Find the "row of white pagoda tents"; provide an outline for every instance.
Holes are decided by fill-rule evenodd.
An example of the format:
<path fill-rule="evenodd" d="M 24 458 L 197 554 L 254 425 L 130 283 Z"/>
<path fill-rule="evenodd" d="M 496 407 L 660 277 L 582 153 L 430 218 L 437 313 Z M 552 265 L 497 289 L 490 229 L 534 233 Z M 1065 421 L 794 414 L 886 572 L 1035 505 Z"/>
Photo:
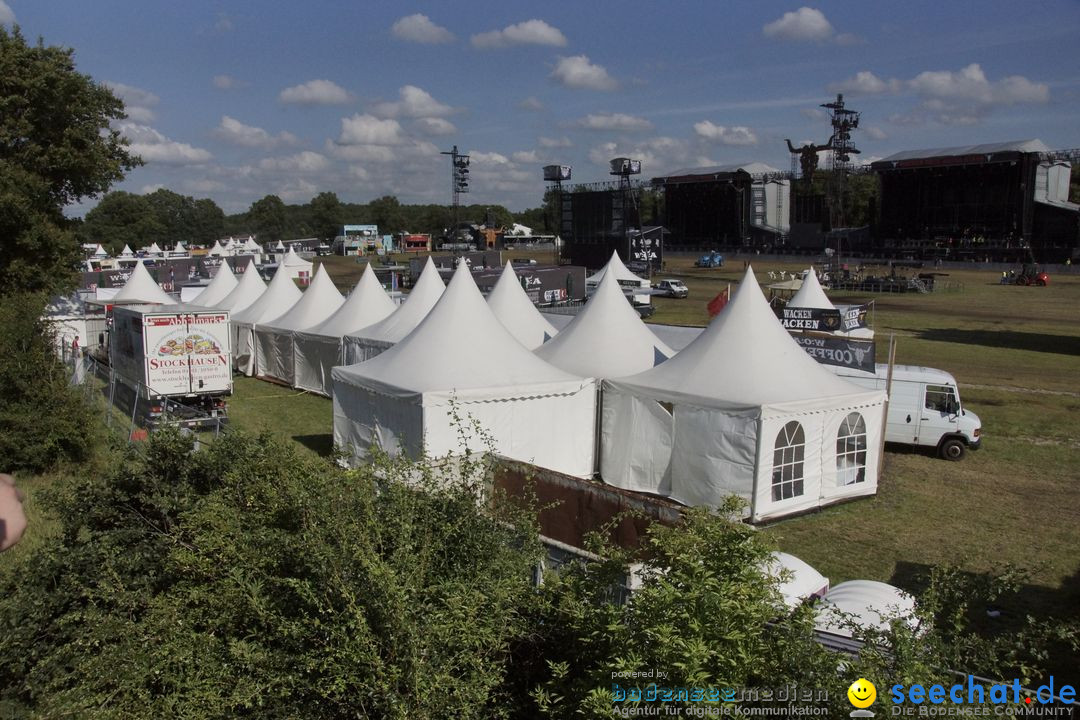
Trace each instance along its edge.
<path fill-rule="evenodd" d="M 376 444 L 391 452 L 436 455 L 455 452 L 452 418 L 472 416 L 490 433 L 498 453 L 578 476 L 593 475 L 597 377 L 603 379 L 599 468 L 605 480 L 620 487 L 667 496 L 684 503 L 714 505 L 733 492 L 747 499 L 754 519 L 761 520 L 876 491 L 883 393 L 863 391 L 820 367 L 790 337 L 775 318 L 749 269 L 730 303 L 698 337 L 677 354 L 652 334 L 625 300 L 614 276 L 601 282 L 588 306 L 554 339 L 532 354 L 504 325 L 481 296 L 466 267 L 459 267 L 446 291 L 433 267 L 427 267 L 405 304 L 367 327 L 342 336 L 341 353 L 347 360 L 350 341 L 373 354 L 365 361 L 330 370 L 333 381 L 335 439 L 359 460 Z M 334 318 L 334 329 L 348 322 L 333 313 L 346 306 L 322 272 L 311 300 L 291 313 L 304 294 L 280 272 L 268 288 L 250 269 L 216 307 L 233 311 L 237 365 L 251 375 L 258 370 L 287 383 L 324 381 L 333 360 L 332 341 L 319 337 L 326 353 L 309 364 L 305 333 Z M 142 301 L 158 301 L 135 291 L 136 276 L 160 291 L 143 267 L 123 288 Z M 373 278 L 360 282 L 353 292 L 376 296 Z M 508 268 L 506 287 L 520 287 Z"/>
<path fill-rule="evenodd" d="M 251 235 L 244 242 L 230 238 L 223 244 L 217 239 L 206 256 L 228 256 L 248 254 L 261 254 L 262 248 Z M 141 249 L 144 254 L 151 257 L 176 256 L 187 256 L 191 253 L 182 241 L 178 241 L 174 248 L 164 252 L 156 242 L 147 247 Z M 97 244 L 89 256 L 94 259 L 103 259 L 111 256 L 101 244 Z M 136 253 L 132 251 L 129 245 L 125 244 L 121 252 L 116 257 L 120 259 L 136 259 Z M 285 252 L 284 246 L 279 240 L 280 252 Z"/>

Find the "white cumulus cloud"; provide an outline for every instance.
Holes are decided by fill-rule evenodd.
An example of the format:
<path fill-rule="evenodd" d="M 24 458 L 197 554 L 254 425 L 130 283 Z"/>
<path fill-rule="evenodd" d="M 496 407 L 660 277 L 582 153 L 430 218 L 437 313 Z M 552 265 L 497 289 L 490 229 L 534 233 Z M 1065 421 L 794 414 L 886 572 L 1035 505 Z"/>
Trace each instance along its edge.
<path fill-rule="evenodd" d="M 279 171 L 294 173 L 316 173 L 326 170 L 330 165 L 330 161 L 324 155 L 311 151 L 305 151 L 285 157 L 265 158 L 260 161 L 259 166 L 262 170 Z"/>
<path fill-rule="evenodd" d="M 413 118 L 427 117 L 431 118 L 444 116 L 454 112 L 453 108 L 436 100 L 427 91 L 412 85 L 407 85 L 399 88 L 399 100 L 394 102 L 385 102 L 377 103 L 371 110 L 373 114 L 386 118 L 406 117 Z"/>
<path fill-rule="evenodd" d="M 519 102 L 518 107 L 525 110 L 534 111 L 539 111 L 544 109 L 544 105 L 540 100 L 533 96 L 529 96 Z"/>
<path fill-rule="evenodd" d="M 903 88 L 903 83 L 897 79 L 891 79 L 887 80 L 880 78 L 870 71 L 860 71 L 853 76 L 841 82 L 831 84 L 827 87 L 832 92 L 848 93 L 855 95 L 868 95 L 900 92 Z"/>
<path fill-rule="evenodd" d="M 153 128 L 145 125 L 129 122 L 122 122 L 118 128 L 122 135 L 130 141 L 130 151 L 139 156 L 148 164 L 158 163 L 170 165 L 195 165 L 205 163 L 212 159 L 212 155 L 209 151 L 184 143 L 172 140 Z"/>
<path fill-rule="evenodd" d="M 584 55 L 566 57 L 560 56 L 552 73 L 551 77 L 563 85 L 570 88 L 608 91 L 616 89 L 618 85 L 617 81 L 611 77 L 604 67 L 593 63 Z"/>
<path fill-rule="evenodd" d="M 213 83 L 216 88 L 224 90 L 234 88 L 238 86 L 238 81 L 230 75 L 226 74 L 222 74 L 214 76 Z"/>
<path fill-rule="evenodd" d="M 528 164 L 541 162 L 535 150 L 531 150 L 529 151 L 519 151 L 512 153 L 511 157 L 514 162 L 519 163 L 528 163 Z"/>
<path fill-rule="evenodd" d="M 759 141 L 753 130 L 745 126 L 734 126 L 730 127 L 717 125 L 709 121 L 702 121 L 694 124 L 694 129 L 697 135 L 710 141 L 719 142 L 725 145 L 742 146 L 756 145 Z"/>
<path fill-rule="evenodd" d="M 232 117 L 224 115 L 219 125 L 214 131 L 214 135 L 227 142 L 245 147 L 272 148 L 281 145 L 287 145 L 297 143 L 297 138 L 290 133 L 284 132 L 274 135 L 259 127 L 247 125 Z"/>
<path fill-rule="evenodd" d="M 427 135 L 436 136 L 444 136 L 453 134 L 457 132 L 456 126 L 447 119 L 430 117 L 417 119 L 414 124 L 419 132 Z"/>
<path fill-rule="evenodd" d="M 352 95 L 332 81 L 323 79 L 315 79 L 299 85 L 289 87 L 281 91 L 278 98 L 282 103 L 312 105 L 325 105 L 346 104 L 352 100 Z"/>
<path fill-rule="evenodd" d="M 153 93 L 137 87 L 120 83 L 106 82 L 105 85 L 111 89 L 125 104 L 125 110 L 130 120 L 136 123 L 146 124 L 154 121 L 156 114 L 153 108 L 157 106 L 160 100 L 158 96 Z"/>
<path fill-rule="evenodd" d="M 646 119 L 621 113 L 598 113 L 588 115 L 578 121 L 577 125 L 582 128 L 591 130 L 612 131 L 643 131 L 653 129 L 653 124 Z"/>
<path fill-rule="evenodd" d="M 573 146 L 572 141 L 567 137 L 564 136 L 559 138 L 538 137 L 538 144 L 544 148 L 568 148 Z"/>
<path fill-rule="evenodd" d="M 0 25 L 14 25 L 16 22 L 16 18 L 14 13 L 8 5 L 2 0 L 0 0 Z"/>
<path fill-rule="evenodd" d="M 381 119 L 369 114 L 355 114 L 348 118 L 343 118 L 341 122 L 342 128 L 338 143 L 342 145 L 365 145 L 388 146 L 404 144 L 406 138 L 402 127 L 398 121 L 393 119 Z"/>
<path fill-rule="evenodd" d="M 909 82 L 909 86 L 917 93 L 923 97 L 947 100 L 965 100 L 987 105 L 997 104 L 1044 103 L 1049 100 L 1049 89 L 1046 84 L 1033 82 L 1021 76 L 1010 76 L 996 82 L 990 82 L 979 64 L 973 63 L 958 71 L 926 71 L 919 74 Z"/>
<path fill-rule="evenodd" d="M 839 44 L 849 45 L 859 42 L 859 38 L 849 33 L 837 34 L 835 29 L 822 12 L 815 8 L 803 6 L 797 10 L 784 13 L 780 18 L 763 26 L 763 32 L 765 36 L 782 40 L 820 42 L 835 42 Z"/>
<path fill-rule="evenodd" d="M 531 44 L 560 47 L 566 47 L 567 39 L 561 31 L 542 20 L 536 19 L 526 21 L 508 26 L 502 29 L 473 35 L 470 42 L 474 47 L 484 49 L 508 47 L 514 45 Z"/>
<path fill-rule="evenodd" d="M 391 27 L 392 34 L 399 39 L 424 44 L 438 44 L 451 42 L 456 38 L 449 30 L 434 23 L 425 14 L 417 13 L 398 19 Z"/>

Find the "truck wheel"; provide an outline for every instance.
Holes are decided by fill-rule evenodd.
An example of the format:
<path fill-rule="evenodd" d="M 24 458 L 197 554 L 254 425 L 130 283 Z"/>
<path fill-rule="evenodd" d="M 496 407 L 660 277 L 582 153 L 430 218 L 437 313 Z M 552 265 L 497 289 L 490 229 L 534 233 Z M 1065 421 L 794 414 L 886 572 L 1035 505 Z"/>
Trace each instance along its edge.
<path fill-rule="evenodd" d="M 966 449 L 964 442 L 956 438 L 947 438 L 941 444 L 939 448 L 939 452 L 942 458 L 952 461 L 959 461 L 964 457 Z"/>

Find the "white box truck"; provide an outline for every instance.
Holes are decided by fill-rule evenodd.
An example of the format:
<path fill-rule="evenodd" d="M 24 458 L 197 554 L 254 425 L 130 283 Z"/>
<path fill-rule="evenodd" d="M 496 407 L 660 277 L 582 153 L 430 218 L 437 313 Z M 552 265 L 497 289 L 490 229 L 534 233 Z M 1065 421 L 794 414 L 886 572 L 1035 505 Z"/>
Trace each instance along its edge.
<path fill-rule="evenodd" d="M 141 416 L 151 428 L 166 420 L 190 426 L 223 421 L 227 415 L 226 398 L 233 391 L 229 312 L 184 305 L 119 305 L 113 307 L 109 337 L 109 362 L 145 409 Z"/>
<path fill-rule="evenodd" d="M 956 381 L 949 372 L 933 368 L 905 365 L 894 365 L 886 424 L 885 441 L 890 442 L 936 448 L 940 456 L 949 460 L 960 460 L 968 449 L 979 449 L 981 441 L 981 421 L 976 414 L 963 408 L 960 402 Z M 875 373 L 828 365 L 821 365 L 851 382 L 862 387 L 885 390 L 888 376 L 888 364 L 877 364 Z"/>

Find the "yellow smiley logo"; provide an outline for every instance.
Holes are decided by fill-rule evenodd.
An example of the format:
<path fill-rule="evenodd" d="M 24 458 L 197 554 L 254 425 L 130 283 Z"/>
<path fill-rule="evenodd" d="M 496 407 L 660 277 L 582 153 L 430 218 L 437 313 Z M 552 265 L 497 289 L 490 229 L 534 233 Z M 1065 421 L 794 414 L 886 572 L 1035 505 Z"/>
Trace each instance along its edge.
<path fill-rule="evenodd" d="M 869 707 L 876 699 L 876 689 L 874 685 L 864 678 L 860 678 L 851 685 L 848 690 L 848 696 L 849 700 L 854 707 L 862 709 Z"/>

